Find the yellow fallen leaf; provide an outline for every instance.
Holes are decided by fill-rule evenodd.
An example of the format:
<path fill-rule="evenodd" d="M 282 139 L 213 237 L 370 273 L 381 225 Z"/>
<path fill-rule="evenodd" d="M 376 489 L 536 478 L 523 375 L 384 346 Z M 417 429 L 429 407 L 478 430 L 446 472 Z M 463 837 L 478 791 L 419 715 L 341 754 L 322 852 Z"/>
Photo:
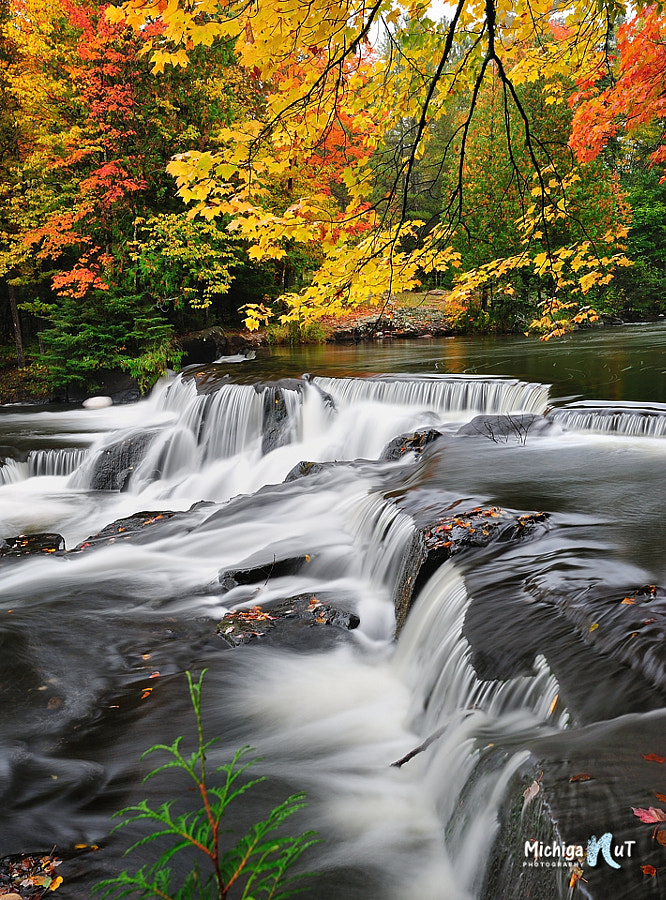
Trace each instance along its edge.
<path fill-rule="evenodd" d="M 590 632 L 595 631 L 599 627 L 598 623 L 595 623 L 590 626 Z"/>
<path fill-rule="evenodd" d="M 62 876 L 57 876 L 52 882 L 49 887 L 49 891 L 55 891 L 63 882 Z"/>

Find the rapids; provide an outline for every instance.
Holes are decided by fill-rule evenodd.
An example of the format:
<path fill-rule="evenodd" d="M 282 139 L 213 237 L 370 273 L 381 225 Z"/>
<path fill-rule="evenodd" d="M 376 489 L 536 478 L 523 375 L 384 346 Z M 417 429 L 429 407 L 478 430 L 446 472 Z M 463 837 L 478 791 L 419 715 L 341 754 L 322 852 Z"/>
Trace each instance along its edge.
<path fill-rule="evenodd" d="M 157 802 L 187 793 L 181 780 L 165 777 L 141 784 L 148 767 L 138 757 L 149 745 L 193 733 L 183 671 L 209 669 L 204 690 L 204 728 L 220 738 L 211 760 L 221 763 L 248 742 L 262 758 L 255 768 L 270 780 L 239 802 L 232 825 L 247 823 L 290 792 L 306 790 L 309 805 L 290 822 L 291 829 L 316 828 L 323 840 L 303 862 L 315 873 L 303 896 L 317 900 L 458 900 L 568 896 L 569 867 L 525 867 L 524 840 L 579 842 L 606 831 L 638 843 L 618 872 L 603 861 L 586 869 L 583 894 L 616 898 L 659 896 L 657 882 L 646 883 L 640 865 L 661 865 L 663 852 L 630 808 L 654 805 L 661 767 L 643 757 L 664 751 L 662 600 L 636 594 L 638 587 L 666 583 L 666 412 L 659 393 L 645 402 L 574 396 L 511 367 L 505 375 L 456 373 L 446 362 L 450 344 L 428 344 L 437 365 L 407 349 L 393 374 L 349 371 L 274 380 L 298 364 L 233 359 L 165 381 L 140 403 L 98 410 L 0 409 L 0 538 L 39 532 L 60 533 L 70 551 L 113 521 L 144 511 L 180 514 L 81 552 L 0 557 L 0 855 L 56 847 L 64 858 L 62 898 L 86 898 L 100 877 L 150 860 L 146 847 L 123 860 L 130 833 L 110 833 L 112 812 L 144 797 Z M 439 517 L 490 505 L 549 514 L 543 533 L 529 540 L 491 542 L 446 560 L 425 580 L 396 641 L 395 600 L 410 571 L 416 540 Z M 357 614 L 361 624 L 352 632 L 325 626 L 263 638 L 231 650 L 214 629 L 229 609 L 272 603 L 310 593 Z M 309 563 L 298 571 L 221 591 L 219 573 L 307 555 Z M 387 460 L 382 453 L 395 437 L 421 429 L 442 432 L 424 451 Z M 399 767 L 390 765 L 436 735 L 429 746 Z M 536 781 L 536 799 L 525 805 L 522 793 Z M 321 464 L 297 478 L 300 461 Z M 99 844 L 98 852 L 77 852 L 75 844 Z"/>

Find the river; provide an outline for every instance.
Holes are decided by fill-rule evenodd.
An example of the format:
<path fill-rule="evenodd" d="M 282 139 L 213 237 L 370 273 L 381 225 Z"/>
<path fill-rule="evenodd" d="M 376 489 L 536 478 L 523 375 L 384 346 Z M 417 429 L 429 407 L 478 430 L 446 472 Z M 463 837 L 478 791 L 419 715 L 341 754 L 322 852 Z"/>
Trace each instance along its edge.
<path fill-rule="evenodd" d="M 182 778 L 167 774 L 142 785 L 150 761 L 138 761 L 146 747 L 194 732 L 184 672 L 208 669 L 204 691 L 204 729 L 219 739 L 210 761 L 222 765 L 245 743 L 255 748 L 265 783 L 239 800 L 229 827 L 240 828 L 295 791 L 306 790 L 309 804 L 290 821 L 291 830 L 316 829 L 323 840 L 302 861 L 314 874 L 302 896 L 316 900 L 458 900 L 568 896 L 569 865 L 533 866 L 524 841 L 587 845 L 588 838 L 608 833 L 623 855 L 585 863 L 581 897 L 663 897 L 665 850 L 631 809 L 658 806 L 664 783 L 666 656 L 663 647 L 666 564 L 666 326 L 645 325 L 578 333 L 548 345 L 521 338 L 463 338 L 272 350 L 249 361 L 226 360 L 165 382 L 139 403 L 105 409 L 2 407 L 0 420 L 0 538 L 49 531 L 63 536 L 68 552 L 0 556 L 0 855 L 56 849 L 62 859 L 60 897 L 87 898 L 98 879 L 150 861 L 150 847 L 121 858 L 135 831 L 110 833 L 112 812 L 131 803 L 191 797 Z M 533 533 L 516 526 L 506 538 L 477 543 L 428 570 L 396 641 L 395 603 L 413 558 L 416 537 L 440 522 L 471 521 L 478 509 L 514 517 L 543 512 Z M 359 617 L 357 629 L 291 623 L 233 648 L 215 628 L 231 609 L 271 605 L 296 596 L 315 596 Z M 124 536 L 75 549 L 112 522 L 142 512 L 175 512 Z M 392 439 L 421 429 L 441 432 L 422 451 L 381 458 Z M 433 743 L 399 768 L 391 765 L 436 733 Z M 233 582 L 228 573 L 255 568 L 263 574 Z M 329 463 L 294 477 L 301 461 Z M 302 560 L 293 570 L 270 568 L 292 558 Z"/>

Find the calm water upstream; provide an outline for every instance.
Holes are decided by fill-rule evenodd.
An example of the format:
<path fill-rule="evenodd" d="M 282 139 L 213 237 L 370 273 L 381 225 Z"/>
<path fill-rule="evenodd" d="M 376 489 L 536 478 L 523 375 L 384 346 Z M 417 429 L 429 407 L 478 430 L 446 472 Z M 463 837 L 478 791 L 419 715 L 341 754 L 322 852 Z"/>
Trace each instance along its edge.
<path fill-rule="evenodd" d="M 144 785 L 143 749 L 193 731 L 184 673 L 208 668 L 203 716 L 207 732 L 220 738 L 211 762 L 225 763 L 237 748 L 250 743 L 262 758 L 255 769 L 269 780 L 241 801 L 229 825 L 239 829 L 295 790 L 307 791 L 308 807 L 291 820 L 291 829 L 316 828 L 323 840 L 303 862 L 315 875 L 303 895 L 313 900 L 488 900 L 568 897 L 569 865 L 534 865 L 524 842 L 586 845 L 592 835 L 612 834 L 610 856 L 586 862 L 578 895 L 615 900 L 666 897 L 666 851 L 631 809 L 664 806 L 654 793 L 666 793 L 666 653 L 664 646 L 666 559 L 666 325 L 645 325 L 582 333 L 546 346 L 527 339 L 456 339 L 282 349 L 246 362 L 221 362 L 202 377 L 175 378 L 138 404 L 100 410 L 0 407 L 0 539 L 46 531 L 63 535 L 68 552 L 0 559 L 0 855 L 56 849 L 63 858 L 61 898 L 86 898 L 100 877 L 151 861 L 147 848 L 121 858 L 134 832 L 110 834 L 110 814 L 147 796 L 154 804 L 177 796 L 195 802 L 182 779 L 166 774 Z M 423 529 L 477 509 L 546 514 L 535 533 L 491 540 L 423 569 L 406 623 L 395 641 L 395 602 L 411 573 Z M 287 626 L 233 649 L 215 630 L 229 609 L 273 604 L 299 595 L 316 596 L 359 616 L 359 628 Z M 183 513 L 73 553 L 74 548 L 115 520 L 145 511 Z M 381 458 L 392 439 L 421 428 L 442 432 L 423 452 Z M 307 554 L 308 564 L 266 575 L 265 566 Z M 219 574 L 255 567 L 264 574 L 222 585 Z M 433 743 L 400 768 L 390 766 L 436 733 Z M 286 478 L 301 461 L 326 463 L 302 477 Z M 98 844 L 98 851 L 75 850 L 76 844 Z"/>

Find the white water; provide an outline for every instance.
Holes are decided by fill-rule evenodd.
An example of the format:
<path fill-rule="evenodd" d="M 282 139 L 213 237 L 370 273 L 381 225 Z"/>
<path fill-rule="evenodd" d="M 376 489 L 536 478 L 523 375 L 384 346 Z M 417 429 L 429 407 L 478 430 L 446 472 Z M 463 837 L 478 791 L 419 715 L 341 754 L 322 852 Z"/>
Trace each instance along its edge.
<path fill-rule="evenodd" d="M 543 657 L 537 657 L 532 674 L 487 683 L 476 677 L 463 627 L 470 601 L 463 575 L 449 561 L 426 584 L 395 648 L 393 596 L 415 528 L 413 520 L 383 493 L 388 474 L 415 461 L 409 453 L 400 463 L 331 467 L 318 474 L 281 483 L 298 461 L 376 460 L 392 437 L 421 427 L 457 423 L 480 412 L 545 411 L 548 393 L 546 386 L 490 379 L 318 379 L 299 390 L 284 390 L 286 415 L 277 448 L 264 453 L 264 397 L 251 386 L 225 384 L 214 394 L 198 396 L 194 384 L 177 379 L 131 409 L 115 408 L 88 413 L 95 443 L 71 477 L 65 471 L 75 458 L 72 451 L 40 458 L 39 466 L 9 463 L 0 470 L 0 535 L 47 529 L 64 534 L 69 548 L 116 518 L 149 509 L 185 509 L 204 499 L 217 505 L 195 511 L 187 526 L 141 544 L 121 542 L 64 559 L 34 558 L 2 573 L 0 608 L 39 606 L 41 596 L 56 593 L 63 606 L 69 594 L 116 592 L 126 622 L 161 623 L 165 617 L 206 618 L 213 625 L 230 606 L 262 604 L 307 592 L 322 593 L 360 616 L 361 626 L 334 649 L 298 654 L 276 649 L 238 658 L 239 675 L 233 693 L 219 700 L 248 721 L 248 739 L 269 759 L 264 768 L 310 793 L 313 823 L 327 839 L 312 867 L 329 872 L 341 867 L 377 870 L 378 900 L 469 900 L 480 894 L 502 807 L 523 788 L 531 760 L 526 750 L 500 752 L 501 743 L 524 744 L 538 734 L 566 727 L 566 709 L 553 703 L 560 690 Z M 149 430 L 156 435 L 123 494 L 88 491 L 96 459 L 109 447 L 138 430 Z M 218 593 L 218 572 L 308 553 L 310 561 L 298 574 Z M 390 765 L 440 729 L 441 736 L 400 770 Z M 97 629 L 119 613 L 102 605 L 95 612 Z M 85 434 L 81 416 L 69 413 L 71 432 Z"/>
<path fill-rule="evenodd" d="M 567 430 L 619 435 L 644 438 L 666 438 L 666 405 L 616 404 L 607 406 L 597 406 L 585 405 L 577 407 L 554 410 L 549 414 L 561 427 Z"/>
<path fill-rule="evenodd" d="M 415 409 L 430 409 L 439 414 L 447 414 L 453 419 L 474 413 L 495 413 L 528 412 L 543 414 L 546 410 L 549 390 L 547 386 L 508 379 L 496 379 L 467 376 L 452 376 L 440 377 L 432 375 L 400 379 L 393 378 L 384 380 L 374 378 L 360 379 L 345 378 L 341 379 L 317 377 L 313 381 L 342 405 L 356 404 L 364 400 L 369 400 L 405 406 Z"/>

